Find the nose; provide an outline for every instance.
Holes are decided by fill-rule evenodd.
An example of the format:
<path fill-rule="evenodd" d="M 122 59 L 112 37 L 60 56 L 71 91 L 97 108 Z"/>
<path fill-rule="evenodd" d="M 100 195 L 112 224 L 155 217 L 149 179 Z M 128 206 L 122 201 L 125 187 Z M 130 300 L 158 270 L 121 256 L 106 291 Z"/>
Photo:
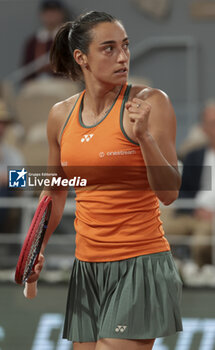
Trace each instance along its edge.
<path fill-rule="evenodd" d="M 118 54 L 117 61 L 120 62 L 124 62 L 128 61 L 128 54 L 122 49 L 120 49 Z"/>

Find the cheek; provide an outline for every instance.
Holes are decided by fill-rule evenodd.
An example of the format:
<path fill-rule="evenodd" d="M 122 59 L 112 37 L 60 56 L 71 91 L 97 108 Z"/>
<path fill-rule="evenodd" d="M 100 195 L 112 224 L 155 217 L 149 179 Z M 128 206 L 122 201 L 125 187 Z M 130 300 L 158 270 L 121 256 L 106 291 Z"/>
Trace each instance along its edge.
<path fill-rule="evenodd" d="M 92 66 L 94 71 L 96 70 L 100 75 L 104 75 L 111 71 L 113 68 L 113 66 L 111 57 L 104 57 L 106 58 L 102 59 L 93 62 L 93 66 Z"/>

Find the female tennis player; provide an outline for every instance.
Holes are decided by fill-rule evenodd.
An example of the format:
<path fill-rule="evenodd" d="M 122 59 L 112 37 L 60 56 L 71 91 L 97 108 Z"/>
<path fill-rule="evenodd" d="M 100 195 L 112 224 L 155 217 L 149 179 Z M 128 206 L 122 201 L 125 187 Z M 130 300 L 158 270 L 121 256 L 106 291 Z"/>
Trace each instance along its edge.
<path fill-rule="evenodd" d="M 75 80 L 80 79 L 84 80 L 86 88 L 83 92 L 55 105 L 51 110 L 48 121 L 49 157 L 49 165 L 61 166 L 69 179 L 74 177 L 73 168 L 79 166 L 87 169 L 91 166 L 90 178 L 97 186 L 90 191 L 76 188 L 76 250 L 69 289 L 63 337 L 74 342 L 74 350 L 151 350 L 156 338 L 170 335 L 182 330 L 180 311 L 181 283 L 172 258 L 169 245 L 165 238 L 159 215 L 159 200 L 167 206 L 177 198 L 180 183 L 175 146 L 176 120 L 173 108 L 167 95 L 162 91 L 145 86 L 132 86 L 127 83 L 130 57 L 128 36 L 122 23 L 114 17 L 106 13 L 93 11 L 82 16 L 75 21 L 64 24 L 57 33 L 51 54 L 51 62 L 56 72 L 65 74 Z M 28 282 L 37 280 L 44 261 L 42 254 L 49 238 L 61 219 L 66 198 L 67 191 L 57 191 L 43 192 L 41 196 L 47 194 L 52 196 L 53 206 L 50 223 L 41 252 L 39 263 Z M 122 188 L 112 186 L 112 171 L 116 166 L 122 177 Z M 110 167 L 108 177 L 110 187 L 104 188 L 101 179 Z"/>

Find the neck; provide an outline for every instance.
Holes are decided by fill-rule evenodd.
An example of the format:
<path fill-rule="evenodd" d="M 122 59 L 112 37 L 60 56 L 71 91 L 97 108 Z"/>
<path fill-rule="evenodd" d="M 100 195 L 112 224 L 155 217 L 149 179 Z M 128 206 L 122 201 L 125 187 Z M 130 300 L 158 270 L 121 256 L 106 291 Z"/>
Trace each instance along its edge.
<path fill-rule="evenodd" d="M 89 115 L 89 113 L 95 116 L 98 116 L 105 111 L 110 108 L 110 107 L 114 101 L 120 91 L 121 87 L 121 85 L 108 85 L 106 84 L 102 86 L 103 85 L 99 85 L 87 84 L 86 82 L 86 91 L 84 99 L 84 108 L 86 108 Z"/>

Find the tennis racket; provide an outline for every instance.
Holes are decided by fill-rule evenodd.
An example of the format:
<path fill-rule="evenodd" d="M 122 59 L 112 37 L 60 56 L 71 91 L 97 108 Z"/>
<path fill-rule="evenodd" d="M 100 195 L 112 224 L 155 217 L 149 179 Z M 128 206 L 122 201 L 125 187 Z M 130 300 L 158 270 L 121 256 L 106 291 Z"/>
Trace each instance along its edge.
<path fill-rule="evenodd" d="M 38 261 L 38 258 L 42 244 L 48 224 L 50 216 L 52 204 L 52 198 L 48 196 L 44 196 L 40 202 L 35 213 L 26 237 L 22 247 L 16 267 L 15 280 L 17 284 L 25 284 L 24 294 L 26 298 L 32 299 L 36 296 L 37 292 L 37 282 L 27 283 L 27 280 L 34 268 Z"/>

